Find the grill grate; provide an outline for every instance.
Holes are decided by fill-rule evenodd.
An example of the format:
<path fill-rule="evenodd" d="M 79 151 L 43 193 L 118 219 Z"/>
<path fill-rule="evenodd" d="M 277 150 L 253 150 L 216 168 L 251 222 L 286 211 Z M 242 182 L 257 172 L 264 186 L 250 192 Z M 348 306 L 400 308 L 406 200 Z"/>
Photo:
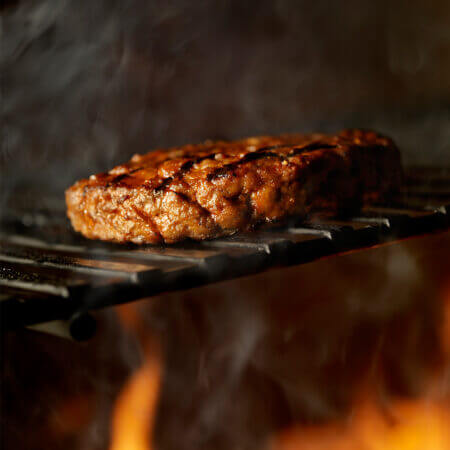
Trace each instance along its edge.
<path fill-rule="evenodd" d="M 74 317 L 82 317 L 88 311 L 157 294 L 162 292 L 193 287 L 213 282 L 261 272 L 272 267 L 302 264 L 323 257 L 435 231 L 449 230 L 450 224 L 450 173 L 445 171 L 413 170 L 409 174 L 404 192 L 388 204 L 364 208 L 357 217 L 334 219 L 316 219 L 309 222 L 247 234 L 239 234 L 228 238 L 196 243 L 191 242 L 170 246 L 149 246 L 119 245 L 87 241 L 72 232 L 62 210 L 60 214 L 47 212 L 21 213 L 4 221 L 0 237 L 0 305 L 5 330 L 60 319 L 68 320 Z"/>

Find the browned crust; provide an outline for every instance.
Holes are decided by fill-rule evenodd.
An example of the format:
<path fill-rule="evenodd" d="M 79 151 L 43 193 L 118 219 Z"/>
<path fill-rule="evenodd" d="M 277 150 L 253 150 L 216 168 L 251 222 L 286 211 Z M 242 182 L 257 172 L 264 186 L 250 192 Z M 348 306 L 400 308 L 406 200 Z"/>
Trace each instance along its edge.
<path fill-rule="evenodd" d="M 66 191 L 67 212 L 74 228 L 88 238 L 119 242 L 152 243 L 164 242 L 171 243 L 187 238 L 200 240 L 228 235 L 240 230 L 249 230 L 261 223 L 274 222 L 293 216 L 302 218 L 311 212 L 324 211 L 334 213 L 340 210 L 358 208 L 362 202 L 376 200 L 397 189 L 401 179 L 400 154 L 393 141 L 372 131 L 346 130 L 336 135 L 313 134 L 254 137 L 232 142 L 212 142 L 154 151 L 144 155 L 135 155 L 129 162 L 104 173 L 77 182 Z"/>

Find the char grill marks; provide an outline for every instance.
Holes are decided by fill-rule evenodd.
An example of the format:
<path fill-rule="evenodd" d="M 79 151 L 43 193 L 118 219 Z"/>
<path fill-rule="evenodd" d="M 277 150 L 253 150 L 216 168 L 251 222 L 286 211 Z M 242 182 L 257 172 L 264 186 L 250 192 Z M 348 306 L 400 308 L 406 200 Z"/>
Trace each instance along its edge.
<path fill-rule="evenodd" d="M 278 148 L 286 146 L 276 145 L 278 146 L 263 147 L 255 151 L 247 153 L 238 160 L 234 162 L 226 164 L 221 167 L 215 169 L 207 175 L 207 180 L 212 181 L 217 178 L 219 178 L 228 174 L 239 166 L 249 162 L 254 161 L 265 158 L 276 158 L 282 160 L 286 159 L 283 155 L 268 151 Z"/>
<path fill-rule="evenodd" d="M 327 144 L 319 142 L 314 142 L 301 147 L 294 147 L 287 155 L 279 153 L 275 153 L 271 150 L 293 147 L 286 144 L 281 145 L 267 146 L 260 148 L 255 151 L 247 153 L 237 161 L 216 169 L 207 176 L 208 181 L 213 181 L 213 180 L 227 175 L 241 165 L 255 160 L 266 158 L 276 158 L 283 162 L 283 161 L 290 162 L 290 157 L 309 152 L 319 150 L 336 148 L 336 145 Z"/>
<path fill-rule="evenodd" d="M 338 147 L 335 145 L 318 142 L 314 142 L 307 145 L 301 147 L 297 147 L 292 150 L 289 154 L 290 156 L 297 155 L 303 153 L 310 152 L 318 150 L 327 149 L 332 149 Z"/>
<path fill-rule="evenodd" d="M 207 176 L 208 181 L 212 181 L 217 178 L 225 176 L 241 165 L 253 161 L 266 158 L 276 158 L 282 161 L 289 162 L 290 157 L 318 150 L 332 149 L 338 146 L 321 142 L 313 142 L 300 147 L 295 147 L 286 155 L 272 152 L 272 150 L 292 147 L 292 145 L 282 144 L 262 147 L 253 151 L 249 151 L 238 160 L 216 168 L 210 173 Z M 182 164 L 176 173 L 169 177 L 163 178 L 159 185 L 154 188 L 154 191 L 158 193 L 163 192 L 170 184 L 174 180 L 182 180 L 184 176 L 190 172 L 192 168 L 206 160 L 215 160 L 217 156 L 222 152 L 214 152 L 197 158 L 193 154 L 184 155 L 184 158 L 189 158 L 189 160 Z M 117 175 L 108 185 L 116 184 L 129 177 L 133 174 L 143 169 L 143 167 L 138 167 L 126 173 Z"/>
<path fill-rule="evenodd" d="M 160 193 L 165 191 L 166 189 L 170 184 L 173 180 L 173 177 L 168 177 L 164 179 L 163 179 L 161 183 L 156 187 L 154 188 L 154 192 L 156 193 Z"/>
<path fill-rule="evenodd" d="M 172 181 L 177 180 L 182 180 L 183 176 L 189 172 L 194 166 L 200 163 L 205 160 L 211 159 L 215 159 L 217 153 L 213 153 L 200 157 L 195 157 L 195 155 L 184 155 L 183 158 L 191 158 L 180 166 L 180 167 L 172 176 L 164 178 L 161 181 L 157 186 L 153 188 L 155 192 L 159 193 L 164 191 L 168 187 Z M 131 177 L 131 175 L 144 169 L 144 167 L 138 167 L 126 173 L 120 174 L 114 177 L 108 184 L 109 186 L 120 183 L 123 180 Z M 168 161 L 164 160 L 163 162 Z"/>
<path fill-rule="evenodd" d="M 218 153 L 213 153 L 200 157 L 195 158 L 191 155 L 186 155 L 185 158 L 194 158 L 182 164 L 178 170 L 172 176 L 164 178 L 159 185 L 154 188 L 155 193 L 159 193 L 164 192 L 174 180 L 181 181 L 184 176 L 197 164 L 200 164 L 202 161 L 210 159 L 215 159 Z"/>
<path fill-rule="evenodd" d="M 128 163 L 114 168 L 107 174 L 101 174 L 79 182 L 66 191 L 69 217 L 75 229 L 88 237 L 121 242 L 154 243 L 163 241 L 169 243 L 188 238 L 201 240 L 232 234 L 241 230 L 251 230 L 259 223 L 280 221 L 292 216 L 303 218 L 313 210 L 328 208 L 330 213 L 349 208 L 355 209 L 367 199 L 376 199 L 399 187 L 401 170 L 398 150 L 391 140 L 373 132 L 357 131 L 331 135 L 316 134 L 250 138 L 232 142 L 218 142 L 153 151 L 143 156 L 136 156 Z"/>
<path fill-rule="evenodd" d="M 292 145 L 282 144 L 262 147 L 253 151 L 249 151 L 238 160 L 216 168 L 207 175 L 208 182 L 225 175 L 239 166 L 252 161 L 265 158 L 275 158 L 289 162 L 289 157 L 308 152 L 319 150 L 336 148 L 336 145 L 319 142 L 313 142 L 301 147 L 295 147 L 286 155 L 274 153 L 272 150 L 292 147 Z M 214 160 L 222 152 L 215 152 L 195 159 L 193 155 L 187 155 L 184 157 L 192 159 L 182 164 L 177 172 L 173 176 L 165 178 L 162 181 L 155 189 L 156 192 L 162 192 L 174 179 L 181 180 L 184 175 L 188 174 L 191 169 L 205 160 Z M 120 175 L 114 179 L 114 182 L 124 179 Z M 130 174 L 134 172 L 141 169 L 134 169 Z"/>

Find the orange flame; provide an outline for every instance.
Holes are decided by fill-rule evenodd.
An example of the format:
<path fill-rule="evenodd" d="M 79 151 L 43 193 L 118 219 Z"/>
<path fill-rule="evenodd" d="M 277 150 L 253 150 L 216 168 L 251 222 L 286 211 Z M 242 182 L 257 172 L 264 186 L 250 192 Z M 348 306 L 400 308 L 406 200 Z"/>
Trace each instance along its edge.
<path fill-rule="evenodd" d="M 133 375 L 117 399 L 113 415 L 112 426 L 112 437 L 110 450 L 152 450 L 152 434 L 160 383 L 161 373 L 161 368 L 159 362 L 154 359 L 151 359 Z"/>
<path fill-rule="evenodd" d="M 139 312 L 136 304 L 126 304 L 116 308 L 116 312 L 125 330 L 132 334 L 140 341 L 143 352 L 146 357 L 144 365 L 135 372 L 125 385 L 115 402 L 112 419 L 111 444 L 109 450 L 152 450 L 153 432 L 162 375 L 162 359 L 158 340 L 142 321 L 142 316 Z"/>
<path fill-rule="evenodd" d="M 356 402 L 350 418 L 344 422 L 337 422 L 318 425 L 297 425 L 281 432 L 272 439 L 269 445 L 269 450 L 450 450 L 450 405 L 449 390 L 437 395 L 438 401 L 432 394 L 440 380 L 433 379 L 427 396 L 416 399 L 403 399 L 395 400 L 387 407 L 381 408 L 369 390 L 361 397 L 362 401 Z M 161 365 L 160 358 L 153 355 L 131 378 L 117 399 L 113 415 L 113 429 L 110 450 L 152 450 L 153 431 L 161 378 Z M 444 306 L 441 339 L 448 367 L 450 367 L 450 285 L 443 291 Z M 139 328 L 139 317 L 133 309 L 121 310 L 121 320 L 131 329 Z"/>
<path fill-rule="evenodd" d="M 398 400 L 389 405 L 388 409 L 380 408 L 370 393 L 363 394 L 361 403 L 356 403 L 351 418 L 346 422 L 337 422 L 330 424 L 310 426 L 295 426 L 284 431 L 277 435 L 270 445 L 270 450 L 450 450 L 450 390 L 448 386 L 448 380 L 442 379 L 442 372 L 431 379 L 425 396 L 418 399 Z M 444 289 L 443 296 L 444 304 L 441 334 L 441 343 L 445 359 L 445 365 L 450 369 L 450 284 Z M 445 385 L 445 389 L 440 391 L 441 385 Z"/>
<path fill-rule="evenodd" d="M 281 433 L 272 444 L 271 450 L 396 450 L 450 450 L 450 405 L 422 400 L 418 401 L 397 401 L 389 408 L 389 416 L 385 415 L 375 406 L 375 402 L 369 401 L 357 408 L 351 420 L 346 424 L 320 425 L 294 428 Z"/>

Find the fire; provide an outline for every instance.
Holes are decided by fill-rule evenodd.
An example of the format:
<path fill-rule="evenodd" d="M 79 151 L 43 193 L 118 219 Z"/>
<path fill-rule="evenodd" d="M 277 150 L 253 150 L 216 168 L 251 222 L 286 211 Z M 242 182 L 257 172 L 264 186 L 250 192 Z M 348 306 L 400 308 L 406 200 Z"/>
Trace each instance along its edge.
<path fill-rule="evenodd" d="M 152 450 L 152 434 L 160 383 L 161 373 L 161 369 L 159 361 L 150 358 L 131 378 L 117 399 L 113 415 L 112 426 L 112 437 L 110 450 Z"/>
<path fill-rule="evenodd" d="M 367 401 L 357 408 L 347 423 L 337 423 L 330 425 L 324 425 L 295 427 L 280 434 L 272 444 L 271 450 L 401 450 L 450 450 L 450 411 L 449 406 L 442 403 L 422 400 L 417 401 L 410 400 L 393 402 L 388 411 L 380 410 L 373 401 Z"/>
<path fill-rule="evenodd" d="M 375 390 L 368 385 L 353 404 L 352 412 L 346 419 L 314 425 L 297 424 L 272 436 L 269 441 L 268 450 L 450 450 L 450 389 L 448 375 L 450 371 L 450 282 L 443 290 L 443 308 L 442 312 L 441 345 L 444 355 L 444 377 L 441 370 L 433 376 L 421 396 L 417 398 L 395 398 L 382 403 L 376 399 Z M 162 373 L 160 353 L 144 345 L 146 355 L 150 355 L 143 366 L 131 376 L 117 400 L 113 412 L 111 450 L 153 450 L 154 426 Z M 151 342 L 140 320 L 140 316 L 134 308 L 129 307 L 119 310 L 119 316 L 124 326 Z"/>
<path fill-rule="evenodd" d="M 278 434 L 272 441 L 270 450 L 450 450 L 450 389 L 448 378 L 442 377 L 442 371 L 431 379 L 428 387 L 420 399 L 397 399 L 382 407 L 368 390 L 361 396 L 361 402 L 356 402 L 352 413 L 346 421 L 311 426 L 297 425 Z M 441 331 L 441 344 L 445 360 L 444 364 L 447 374 L 450 367 L 450 282 L 443 292 L 443 319 Z"/>
<path fill-rule="evenodd" d="M 141 344 L 142 352 L 145 356 L 144 363 L 130 378 L 123 388 L 115 402 L 112 419 L 111 444 L 109 450 L 152 450 L 153 432 L 162 375 L 162 369 L 161 352 L 158 340 L 145 325 L 142 320 L 142 316 L 134 303 L 117 307 L 116 312 L 125 330 L 136 337 Z"/>

